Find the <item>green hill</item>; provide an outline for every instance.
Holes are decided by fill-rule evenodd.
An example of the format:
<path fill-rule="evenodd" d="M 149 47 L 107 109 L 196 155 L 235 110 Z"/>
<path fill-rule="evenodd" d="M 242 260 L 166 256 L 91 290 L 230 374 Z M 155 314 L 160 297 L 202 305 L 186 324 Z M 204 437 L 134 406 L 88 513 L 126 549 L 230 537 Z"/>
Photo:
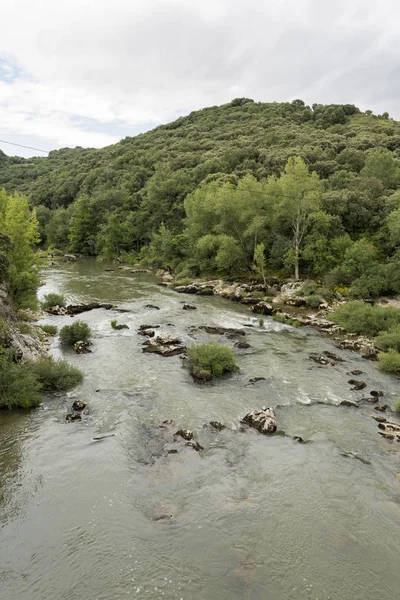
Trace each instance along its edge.
<path fill-rule="evenodd" d="M 78 148 L 53 151 L 45 158 L 21 159 L 0 154 L 0 188 L 26 194 L 32 206 L 36 206 L 43 243 L 87 254 L 113 255 L 138 253 L 152 264 L 169 265 L 189 275 L 210 272 L 229 274 L 249 271 L 256 244 L 263 243 L 267 267 L 289 273 L 293 267 L 297 250 L 301 270 L 311 276 L 326 276 L 334 271 L 331 280 L 348 286 L 375 266 L 382 280 L 377 289 L 364 289 L 362 294 L 393 293 L 398 288 L 388 280 L 387 265 L 397 261 L 397 247 L 400 240 L 400 196 L 397 191 L 400 184 L 400 124 L 390 119 L 386 112 L 382 117 L 360 112 L 354 105 L 314 105 L 308 108 L 300 99 L 289 103 L 259 103 L 243 98 L 222 106 L 208 107 L 148 132 L 99 150 Z M 315 202 L 306 211 L 303 234 L 296 251 L 293 235 L 293 206 L 289 207 L 287 190 L 300 175 L 292 170 L 292 182 L 279 178 L 291 157 L 301 157 L 316 186 L 302 185 L 304 203 L 313 191 Z M 367 256 L 367 264 L 358 264 L 360 255 Z"/>

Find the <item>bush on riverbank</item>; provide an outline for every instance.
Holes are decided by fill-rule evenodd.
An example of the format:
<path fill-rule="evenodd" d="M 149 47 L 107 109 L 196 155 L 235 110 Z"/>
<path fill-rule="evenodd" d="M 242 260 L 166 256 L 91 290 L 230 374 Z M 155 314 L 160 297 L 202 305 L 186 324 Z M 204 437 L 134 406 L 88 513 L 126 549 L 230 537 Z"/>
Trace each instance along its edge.
<path fill-rule="evenodd" d="M 392 349 L 387 352 L 381 352 L 378 356 L 379 368 L 384 372 L 396 375 L 400 375 L 400 353 Z"/>
<path fill-rule="evenodd" d="M 51 308 L 57 306 L 61 307 L 65 307 L 66 303 L 66 301 L 64 295 L 56 293 L 50 293 L 45 295 L 41 303 L 42 308 L 45 309 Z"/>
<path fill-rule="evenodd" d="M 400 325 L 392 327 L 388 332 L 383 333 L 376 338 L 375 342 L 378 347 L 385 351 L 392 349 L 400 353 Z"/>
<path fill-rule="evenodd" d="M 77 321 L 71 325 L 63 327 L 60 332 L 60 339 L 61 343 L 65 345 L 72 346 L 79 341 L 86 341 L 90 339 L 92 333 L 89 325 L 85 322 Z"/>
<path fill-rule="evenodd" d="M 80 370 L 69 363 L 65 360 L 55 360 L 52 358 L 45 358 L 31 365 L 31 369 L 40 385 L 40 389 L 46 392 L 66 391 L 71 389 L 83 381 L 83 374 Z"/>
<path fill-rule="evenodd" d="M 0 408 L 16 409 L 19 408 L 27 409 L 35 407 L 39 405 L 42 399 L 40 392 L 40 385 L 30 365 L 26 364 L 18 364 L 13 362 L 9 354 L 2 348 L 0 348 Z"/>
<path fill-rule="evenodd" d="M 41 325 L 41 328 L 44 332 L 45 333 L 52 336 L 56 335 L 58 330 L 57 326 L 51 325 Z"/>
<path fill-rule="evenodd" d="M 398 400 L 393 404 L 392 409 L 394 412 L 399 413 L 400 413 L 400 399 Z"/>
<path fill-rule="evenodd" d="M 188 349 L 187 353 L 189 358 L 189 368 L 191 375 L 197 379 L 205 380 L 220 376 L 227 372 L 233 372 L 239 369 L 236 364 L 234 355 L 232 351 L 229 347 L 214 342 L 210 342 L 205 344 L 201 344 Z"/>
<path fill-rule="evenodd" d="M 376 305 L 373 306 L 360 300 L 346 303 L 330 314 L 329 318 L 334 322 L 348 331 L 363 335 L 371 336 L 375 336 L 382 332 L 386 332 L 397 325 L 400 325 L 400 310 L 392 307 L 384 307 Z"/>

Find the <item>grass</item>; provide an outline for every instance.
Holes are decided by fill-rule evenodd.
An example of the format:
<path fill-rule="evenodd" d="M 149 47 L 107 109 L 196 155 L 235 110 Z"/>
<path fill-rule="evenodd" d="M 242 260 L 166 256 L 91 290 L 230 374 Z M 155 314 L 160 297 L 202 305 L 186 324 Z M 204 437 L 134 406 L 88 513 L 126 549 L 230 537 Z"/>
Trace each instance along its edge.
<path fill-rule="evenodd" d="M 117 320 L 114 319 L 113 321 L 112 319 L 110 323 L 112 328 L 115 329 L 117 325 Z"/>
<path fill-rule="evenodd" d="M 393 404 L 392 409 L 394 412 L 399 413 L 400 413 L 400 399 L 398 400 Z"/>
<path fill-rule="evenodd" d="M 40 386 L 40 389 L 47 392 L 66 391 L 71 389 L 83 381 L 83 373 L 78 369 L 64 360 L 55 360 L 52 358 L 46 358 L 38 361 L 30 366 Z"/>
<path fill-rule="evenodd" d="M 208 380 L 222 375 L 227 372 L 233 372 L 238 370 L 232 350 L 227 346 L 212 342 L 201 344 L 188 349 L 189 367 L 190 372 L 196 379 Z"/>
<path fill-rule="evenodd" d="M 383 372 L 392 374 L 396 375 L 400 375 L 400 353 L 399 353 L 392 349 L 387 352 L 382 352 L 378 354 L 379 367 Z"/>
<path fill-rule="evenodd" d="M 264 326 L 264 320 L 261 316 L 258 321 L 258 323 L 260 327 Z"/>
<path fill-rule="evenodd" d="M 89 339 L 91 335 L 91 330 L 89 326 L 86 322 L 77 321 L 71 325 L 65 326 L 61 329 L 60 334 L 60 340 L 63 345 L 72 346 L 79 341 L 85 341 Z"/>
<path fill-rule="evenodd" d="M 58 330 L 57 326 L 51 325 L 41 325 L 41 329 L 47 334 L 52 336 L 56 335 Z"/>
<path fill-rule="evenodd" d="M 400 324 L 400 310 L 392 307 L 384 307 L 376 305 L 373 306 L 360 300 L 349 302 L 341 306 L 335 311 L 329 315 L 329 319 L 348 331 L 372 337 L 387 331 Z"/>
<path fill-rule="evenodd" d="M 56 293 L 50 293 L 45 295 L 41 303 L 42 308 L 45 309 L 51 308 L 57 306 L 61 307 L 65 307 L 66 303 L 66 300 L 64 295 Z"/>

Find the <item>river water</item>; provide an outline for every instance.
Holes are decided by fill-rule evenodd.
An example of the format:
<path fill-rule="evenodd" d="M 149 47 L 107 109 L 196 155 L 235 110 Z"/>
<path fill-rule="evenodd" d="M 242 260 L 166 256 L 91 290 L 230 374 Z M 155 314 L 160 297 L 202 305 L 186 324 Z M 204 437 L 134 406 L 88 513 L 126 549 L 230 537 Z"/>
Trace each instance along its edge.
<path fill-rule="evenodd" d="M 106 271 L 104 263 L 84 260 L 47 270 L 40 295 L 56 290 L 66 294 L 70 302 L 96 300 L 113 303 L 129 312 L 95 310 L 80 316 L 93 327 L 93 353 L 80 356 L 60 348 L 56 337 L 51 345 L 54 356 L 64 356 L 85 371 L 85 382 L 69 394 L 46 398 L 42 407 L 29 413 L 0 413 L 0 599 L 5 600 L 115 600 L 128 597 L 173 600 L 397 600 L 400 596 L 400 481 L 394 477 L 400 469 L 400 447 L 379 437 L 372 404 L 359 409 L 338 407 L 340 400 L 360 398 L 373 388 L 385 391 L 384 401 L 391 404 L 398 395 L 398 382 L 378 372 L 376 365 L 351 352 L 337 350 L 330 341 L 307 327 L 297 330 L 266 319 L 262 328 L 247 308 L 219 298 L 182 296 L 156 285 L 155 277 Z M 161 325 L 160 331 L 176 334 L 188 344 L 214 339 L 233 345 L 234 341 L 193 329 L 202 324 L 244 328 L 251 349 L 236 351 L 240 372 L 207 385 L 194 385 L 179 356 L 168 358 L 142 352 L 138 326 L 144 323 Z M 190 427 L 205 450 L 200 453 L 181 445 L 178 453 L 168 455 L 157 425 L 165 419 L 174 419 L 179 427 Z M 275 405 L 279 429 L 288 435 L 263 436 L 253 430 L 239 431 L 239 421 L 249 410 Z M 75 397 L 90 403 L 90 416 L 85 423 L 66 423 L 65 416 Z M 333 350 L 346 361 L 333 367 L 322 367 L 309 360 L 310 353 Z M 348 371 L 361 368 L 367 387 L 364 393 L 350 391 Z M 62 326 L 73 321 L 71 317 L 46 317 L 41 321 Z M 213 419 L 230 427 L 220 432 L 202 426 Z M 114 331 L 109 324 L 112 318 L 129 325 L 129 330 Z M 182 311 L 183 300 L 196 305 L 197 311 Z M 248 380 L 259 375 L 267 379 L 251 385 Z M 292 439 L 298 434 L 311 443 L 300 444 Z M 111 433 L 115 435 L 97 441 L 92 438 Z M 145 308 L 147 303 L 158 305 L 160 310 Z"/>

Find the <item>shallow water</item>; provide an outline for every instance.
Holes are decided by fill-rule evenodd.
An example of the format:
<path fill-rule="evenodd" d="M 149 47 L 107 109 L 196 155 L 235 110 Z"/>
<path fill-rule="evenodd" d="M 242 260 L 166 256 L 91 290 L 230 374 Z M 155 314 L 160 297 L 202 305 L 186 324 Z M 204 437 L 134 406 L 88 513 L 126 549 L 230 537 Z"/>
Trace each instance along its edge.
<path fill-rule="evenodd" d="M 398 393 L 398 382 L 377 372 L 376 365 L 351 352 L 337 350 L 330 341 L 308 328 L 297 330 L 266 319 L 262 328 L 247 308 L 219 298 L 182 296 L 169 289 L 157 287 L 154 277 L 105 271 L 106 264 L 83 260 L 45 272 L 46 284 L 39 292 L 62 291 L 72 301 L 98 300 L 113 303 L 130 312 L 95 310 L 77 317 L 87 321 L 94 330 L 93 353 L 81 356 L 61 350 L 56 338 L 51 345 L 55 356 L 65 356 L 85 371 L 85 383 L 68 395 L 47 398 L 42 407 L 29 413 L 0 413 L 0 598 L 7 600 L 115 600 L 127 597 L 210 600 L 387 600 L 400 598 L 400 483 L 394 476 L 400 469 L 400 447 L 379 437 L 372 404 L 359 409 L 338 407 L 340 400 L 362 398 L 371 389 L 384 389 L 383 402 L 391 404 Z M 211 384 L 194 385 L 178 356 L 168 358 L 142 353 L 138 325 L 145 323 L 162 325 L 160 331 L 174 333 L 190 344 L 215 338 L 231 345 L 236 341 L 190 329 L 203 323 L 245 328 L 250 350 L 236 351 L 240 372 Z M 157 425 L 165 419 L 174 419 L 180 427 L 191 427 L 205 450 L 200 454 L 182 444 L 178 454 L 168 455 Z M 288 434 L 265 437 L 251 430 L 240 431 L 237 425 L 246 412 L 264 405 L 277 407 L 278 428 Z M 89 402 L 92 411 L 87 423 L 65 423 L 65 416 L 75 397 Z M 346 361 L 333 367 L 321 367 L 309 360 L 309 353 L 332 349 Z M 368 388 L 360 392 L 350 392 L 348 371 L 361 369 Z M 211 420 L 222 421 L 231 428 L 217 433 L 202 426 Z M 46 317 L 42 321 L 60 326 L 73 321 L 70 317 Z M 114 332 L 109 323 L 114 318 L 131 329 Z M 197 311 L 182 311 L 183 301 L 197 305 Z M 311 443 L 299 444 L 291 438 L 298 434 Z M 267 380 L 249 384 L 250 377 L 264 376 Z M 144 308 L 148 302 L 160 306 L 160 311 Z M 96 442 L 93 437 L 111 433 L 115 435 Z"/>

